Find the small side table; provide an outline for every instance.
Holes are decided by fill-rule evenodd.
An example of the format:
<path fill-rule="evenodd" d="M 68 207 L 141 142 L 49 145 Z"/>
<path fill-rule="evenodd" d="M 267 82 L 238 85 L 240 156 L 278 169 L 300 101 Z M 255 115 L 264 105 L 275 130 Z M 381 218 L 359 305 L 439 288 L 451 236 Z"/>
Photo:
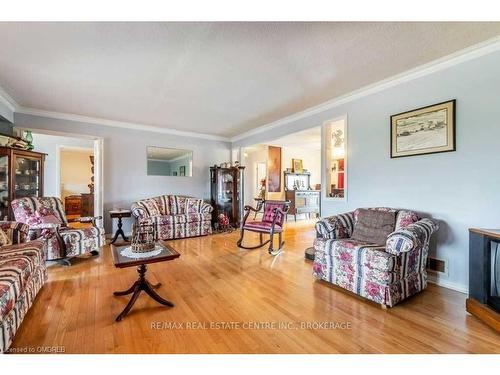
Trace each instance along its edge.
<path fill-rule="evenodd" d="M 118 228 L 114 235 L 113 240 L 112 238 L 111 244 L 114 244 L 117 240 L 120 235 L 125 242 L 128 242 L 128 240 L 124 233 L 123 229 L 122 228 L 122 218 L 126 218 L 131 217 L 131 211 L 129 210 L 113 210 L 109 212 L 111 219 L 118 218 Z"/>
<path fill-rule="evenodd" d="M 158 244 L 161 248 L 161 253 L 152 257 L 135 259 L 126 257 L 121 254 L 121 250 L 129 245 L 111 245 L 112 255 L 115 267 L 120 268 L 133 267 L 137 266 L 137 270 L 139 275 L 138 280 L 129 288 L 127 290 L 114 292 L 114 296 L 123 296 L 132 294 L 132 296 L 125 308 L 115 319 L 118 322 L 122 320 L 130 311 L 142 291 L 143 291 L 157 302 L 164 306 L 173 307 L 174 304 L 158 295 L 154 289 L 160 287 L 161 283 L 153 285 L 146 278 L 147 264 L 169 261 L 179 258 L 180 254 L 176 250 L 166 243 L 160 240 Z"/>

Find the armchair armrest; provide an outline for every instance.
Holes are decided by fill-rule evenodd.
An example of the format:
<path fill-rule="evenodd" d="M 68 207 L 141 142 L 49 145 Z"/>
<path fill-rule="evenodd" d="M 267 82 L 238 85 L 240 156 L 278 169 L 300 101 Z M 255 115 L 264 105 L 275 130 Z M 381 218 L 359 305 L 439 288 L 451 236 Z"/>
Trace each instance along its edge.
<path fill-rule="evenodd" d="M 253 206 L 245 205 L 244 207 L 244 211 L 247 211 L 260 212 L 259 209 L 259 207 L 256 208 L 258 209 L 251 207 Z"/>
<path fill-rule="evenodd" d="M 33 224 L 29 226 L 30 231 L 34 230 L 38 230 L 49 229 L 57 230 L 64 226 L 63 224 L 45 223 L 41 223 L 39 224 Z"/>
<path fill-rule="evenodd" d="M 335 239 L 348 238 L 352 235 L 354 224 L 354 212 L 345 213 L 324 218 L 318 221 L 315 226 L 316 230 L 317 238 L 331 239 Z"/>
<path fill-rule="evenodd" d="M 29 225 L 20 222 L 10 221 L 0 221 L 0 227 L 7 235 L 13 244 L 17 244 L 26 242 L 28 238 L 29 232 Z"/>
<path fill-rule="evenodd" d="M 87 217 L 83 217 L 68 219 L 68 223 L 78 222 L 81 223 L 92 223 L 94 227 L 96 224 L 96 220 L 102 220 L 102 216 L 91 217 L 89 216 Z"/>
<path fill-rule="evenodd" d="M 404 252 L 408 252 L 418 248 L 422 248 L 427 245 L 428 245 L 431 235 L 439 229 L 437 222 L 427 218 L 425 218 L 389 234 L 386 244 L 386 251 L 391 254 L 398 255 Z"/>

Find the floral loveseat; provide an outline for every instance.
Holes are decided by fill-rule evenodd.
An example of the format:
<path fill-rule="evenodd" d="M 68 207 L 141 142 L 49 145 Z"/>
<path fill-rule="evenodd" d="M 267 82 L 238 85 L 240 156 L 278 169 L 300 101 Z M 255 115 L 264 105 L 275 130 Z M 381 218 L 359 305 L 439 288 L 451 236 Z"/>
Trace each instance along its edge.
<path fill-rule="evenodd" d="M 149 198 L 133 203 L 131 209 L 134 216 L 139 224 L 152 224 L 156 226 L 157 232 L 159 239 L 165 240 L 207 235 L 212 233 L 211 224 L 212 211 L 213 209 L 211 205 L 204 203 L 202 199 L 176 195 L 164 195 L 159 197 Z"/>
<path fill-rule="evenodd" d="M 382 305 L 391 307 L 408 297 L 426 288 L 427 284 L 426 265 L 431 234 L 437 230 L 438 226 L 433 220 L 425 218 L 421 219 L 415 212 L 404 210 L 398 210 L 387 208 L 370 208 L 370 210 L 381 210 L 395 213 L 396 217 L 394 231 L 388 235 L 385 245 L 375 245 L 350 239 L 357 221 L 358 210 L 322 219 L 316 225 L 317 237 L 314 243 L 315 255 L 313 271 L 315 277 L 346 289 L 352 292 Z"/>
<path fill-rule="evenodd" d="M 46 260 L 56 260 L 65 259 L 88 253 L 97 254 L 100 249 L 105 243 L 105 233 L 104 228 L 96 225 L 96 218 L 92 217 L 82 217 L 71 221 L 86 222 L 92 223 L 92 226 L 87 228 L 72 228 L 68 227 L 68 220 L 65 215 L 63 206 L 61 200 L 55 197 L 29 197 L 15 200 L 11 203 L 13 211 L 16 221 L 29 225 L 29 237 L 32 239 L 43 237 L 47 243 L 47 249 Z"/>
<path fill-rule="evenodd" d="M 44 242 L 40 240 L 28 242 L 28 226 L 22 223 L 8 222 L 0 222 L 0 228 L 7 236 L 11 244 L 0 246 L 0 353 L 7 351 L 25 315 L 33 303 L 37 294 L 47 279 L 44 255 Z"/>

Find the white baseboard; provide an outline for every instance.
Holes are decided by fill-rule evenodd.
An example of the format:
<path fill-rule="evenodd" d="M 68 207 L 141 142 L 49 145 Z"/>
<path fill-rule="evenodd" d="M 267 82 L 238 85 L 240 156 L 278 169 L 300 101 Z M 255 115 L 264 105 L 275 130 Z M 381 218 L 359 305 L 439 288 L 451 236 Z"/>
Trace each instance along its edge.
<path fill-rule="evenodd" d="M 460 284 L 437 278 L 433 275 L 429 275 L 428 282 L 442 287 L 456 291 L 461 293 L 468 294 L 468 288 L 466 285 Z"/>

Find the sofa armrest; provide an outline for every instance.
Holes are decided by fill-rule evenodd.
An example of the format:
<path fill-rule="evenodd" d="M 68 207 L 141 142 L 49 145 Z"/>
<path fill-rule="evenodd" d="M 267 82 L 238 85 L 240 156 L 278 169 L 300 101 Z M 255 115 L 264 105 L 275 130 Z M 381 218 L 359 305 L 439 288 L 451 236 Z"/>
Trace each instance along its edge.
<path fill-rule="evenodd" d="M 415 249 L 424 247 L 429 243 L 431 235 L 439 229 L 437 222 L 427 218 L 425 218 L 389 234 L 386 244 L 386 251 L 391 254 L 398 255 L 404 252 L 409 252 Z"/>
<path fill-rule="evenodd" d="M 133 216 L 137 219 L 140 220 L 149 218 L 149 213 L 140 205 L 136 203 L 133 203 L 131 207 L 131 211 Z"/>
<path fill-rule="evenodd" d="M 200 213 L 211 213 L 213 211 L 213 207 L 210 204 L 203 202 L 200 208 Z"/>
<path fill-rule="evenodd" d="M 13 244 L 25 243 L 28 239 L 29 229 L 28 225 L 20 222 L 12 221 L 0 221 L 0 227 L 7 235 Z"/>
<path fill-rule="evenodd" d="M 350 212 L 342 214 L 336 215 L 324 218 L 317 222 L 315 226 L 316 230 L 317 238 L 332 239 L 349 238 L 352 234 L 354 223 L 354 212 Z"/>

